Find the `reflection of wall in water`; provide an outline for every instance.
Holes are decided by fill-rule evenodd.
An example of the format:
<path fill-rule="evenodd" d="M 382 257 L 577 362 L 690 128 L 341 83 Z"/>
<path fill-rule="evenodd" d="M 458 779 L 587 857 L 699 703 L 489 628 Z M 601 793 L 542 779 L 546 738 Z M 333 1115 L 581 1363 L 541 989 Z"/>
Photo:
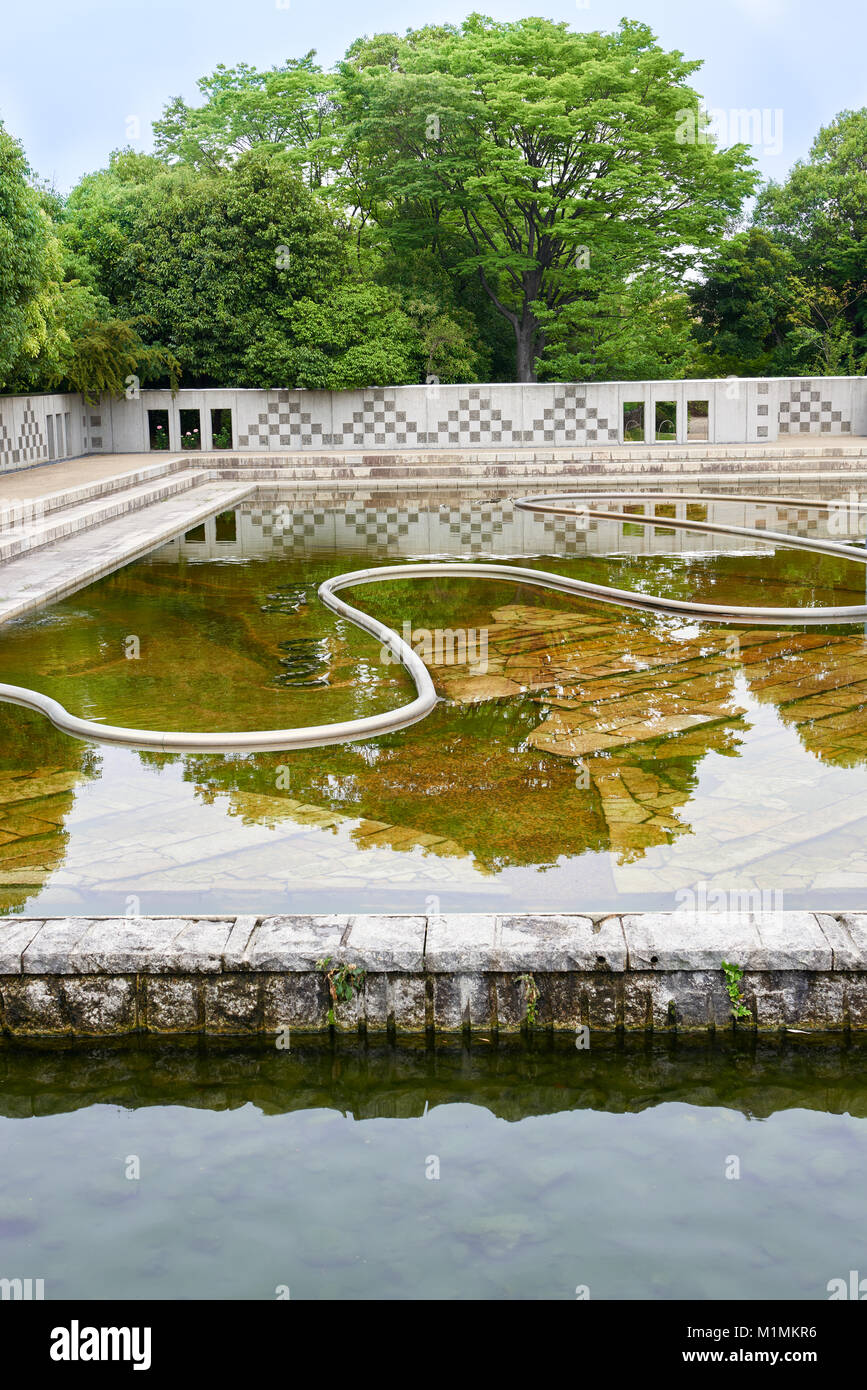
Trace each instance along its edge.
<path fill-rule="evenodd" d="M 272 555 L 276 552 L 376 553 L 400 556 L 532 555 L 537 554 L 571 555 L 621 553 L 640 555 L 697 554 L 757 550 L 764 542 L 670 528 L 665 519 L 723 520 L 734 525 L 819 537 L 831 536 L 826 513 L 779 502 L 758 503 L 735 499 L 719 504 L 679 501 L 674 503 L 594 501 L 594 510 L 634 511 L 636 522 L 540 515 L 517 510 L 509 501 L 458 500 L 439 506 L 430 503 L 402 508 L 358 501 L 332 506 L 311 506 L 306 498 L 299 502 L 246 504 L 234 512 L 213 517 L 159 550 L 161 560 L 183 556 L 188 560 Z M 638 525 L 639 513 L 657 518 L 653 526 Z M 831 538 L 844 539 L 839 530 Z"/>

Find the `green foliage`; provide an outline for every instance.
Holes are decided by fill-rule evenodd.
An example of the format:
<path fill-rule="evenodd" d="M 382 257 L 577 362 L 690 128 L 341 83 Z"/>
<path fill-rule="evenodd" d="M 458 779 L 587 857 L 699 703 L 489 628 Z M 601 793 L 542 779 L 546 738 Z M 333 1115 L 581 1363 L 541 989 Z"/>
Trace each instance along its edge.
<path fill-rule="evenodd" d="M 197 106 L 174 98 L 154 125 L 156 154 L 115 150 L 105 168 L 83 178 L 67 199 L 33 181 L 19 145 L 0 127 L 0 390 L 74 388 L 90 398 L 121 393 L 130 374 L 152 384 L 340 389 L 426 381 L 660 379 L 734 374 L 859 374 L 867 370 L 867 109 L 842 112 L 818 133 L 807 159 L 758 193 L 752 225 L 735 230 L 744 198 L 756 190 L 752 161 L 742 145 L 727 150 L 683 136 L 701 101 L 690 84 L 700 64 L 661 47 L 646 24 L 624 20 L 614 33 L 574 31 L 565 23 L 533 18 L 501 22 L 474 13 L 462 22 L 359 38 L 333 73 L 323 73 L 312 51 L 263 71 L 245 63 L 222 65 L 200 80 Z"/>
<path fill-rule="evenodd" d="M 330 1026 L 336 1026 L 336 1009 L 339 1003 L 351 1001 L 357 989 L 362 988 L 366 974 L 365 968 L 350 964 L 334 965 L 330 956 L 316 961 L 316 968 L 325 974 L 332 1003 L 328 1011 L 327 1020 Z"/>
<path fill-rule="evenodd" d="M 862 374 L 867 368 L 867 109 L 841 113 L 816 136 L 808 160 L 796 162 L 786 182 L 768 184 L 758 195 L 753 228 L 734 237 L 706 262 L 704 282 L 690 290 L 696 316 L 695 337 L 702 346 L 704 363 L 713 374 Z"/>
<path fill-rule="evenodd" d="M 36 357 L 46 344 L 56 308 L 61 264 L 60 250 L 42 195 L 27 184 L 29 169 L 20 146 L 0 125 L 0 389 L 13 389 L 18 361 Z"/>
<path fill-rule="evenodd" d="M 743 969 L 736 964 L 727 962 L 723 959 L 721 966 L 725 979 L 726 989 L 730 999 L 732 1016 L 735 1020 L 751 1017 L 750 1012 L 744 1003 L 740 988 L 740 983 L 744 973 Z"/>
<path fill-rule="evenodd" d="M 526 1022 L 529 1027 L 535 1027 L 538 1020 L 540 993 L 533 974 L 526 973 L 517 977 L 517 981 L 524 986 L 526 1005 Z"/>
<path fill-rule="evenodd" d="M 332 95 L 333 80 L 324 75 L 311 52 L 262 73 L 245 62 L 230 68 L 220 63 L 214 73 L 197 82 L 204 104 L 190 108 L 178 97 L 167 105 L 162 118 L 153 124 L 156 152 L 169 161 L 178 161 L 198 170 L 213 173 L 230 166 L 239 154 L 266 143 L 287 152 L 304 172 L 311 187 L 321 186 L 325 165 L 333 146 L 334 114 Z"/>
<path fill-rule="evenodd" d="M 539 367 L 539 375 L 550 380 L 641 380 L 678 379 L 697 374 L 695 370 L 700 350 L 691 335 L 692 313 L 688 294 L 660 276 L 649 273 L 609 288 L 601 284 L 595 298 L 578 302 L 557 320 L 545 313 L 539 313 L 540 322 L 546 327 L 548 339 Z"/>
<path fill-rule="evenodd" d="M 699 66 L 660 48 L 645 25 L 624 22 L 615 34 L 577 33 L 564 24 L 534 18 L 501 24 L 474 14 L 461 27 L 418 31 L 388 48 L 389 66 L 366 63 L 363 47 L 341 69 L 340 102 L 349 124 L 343 147 L 353 155 L 349 177 L 353 195 L 401 251 L 433 245 L 460 274 L 473 274 L 515 333 L 517 379 L 535 379 L 537 359 L 551 334 L 576 306 L 596 298 L 601 285 L 623 284 L 635 273 L 686 267 L 686 248 L 714 244 L 754 183 L 745 150 L 717 151 L 708 143 L 678 143 L 678 114 L 699 102 L 685 80 Z M 582 248 L 589 248 L 591 269 L 578 264 Z"/>

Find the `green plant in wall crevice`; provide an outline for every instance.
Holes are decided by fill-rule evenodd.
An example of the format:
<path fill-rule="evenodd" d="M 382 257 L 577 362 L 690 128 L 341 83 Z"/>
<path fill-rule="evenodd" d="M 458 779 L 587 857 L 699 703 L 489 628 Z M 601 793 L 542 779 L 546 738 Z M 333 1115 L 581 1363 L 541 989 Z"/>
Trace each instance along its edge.
<path fill-rule="evenodd" d="M 732 1004 L 731 1012 L 734 1020 L 752 1017 L 745 1001 L 739 987 L 744 974 L 743 968 L 734 963 L 730 963 L 723 960 L 721 966 L 725 979 L 726 989 Z"/>
<path fill-rule="evenodd" d="M 362 988 L 366 974 L 365 968 L 349 963 L 337 964 L 332 962 L 332 958 L 328 956 L 316 961 L 316 967 L 325 974 L 332 1003 L 326 1015 L 329 1026 L 336 1026 L 336 1009 L 340 1003 L 347 1003 L 351 1001 L 356 991 Z"/>

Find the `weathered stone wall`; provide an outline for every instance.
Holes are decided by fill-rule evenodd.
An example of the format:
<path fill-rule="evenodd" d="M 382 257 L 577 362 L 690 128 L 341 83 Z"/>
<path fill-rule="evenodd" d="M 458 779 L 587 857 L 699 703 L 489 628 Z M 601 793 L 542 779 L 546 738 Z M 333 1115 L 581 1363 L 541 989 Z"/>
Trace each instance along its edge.
<path fill-rule="evenodd" d="M 724 959 L 743 967 L 741 990 L 750 1015 L 738 1028 L 867 1030 L 867 914 L 677 912 L 668 914 L 593 915 L 334 916 L 0 920 L 0 1030 L 9 1037 L 106 1036 L 134 1033 L 240 1035 L 323 1030 L 332 1019 L 339 1029 L 415 1033 L 474 1029 L 514 1031 L 527 1024 L 554 1029 L 703 1031 L 732 1026 L 731 1005 L 720 963 Z M 350 999 L 332 997 L 327 971 L 349 966 L 365 973 Z"/>

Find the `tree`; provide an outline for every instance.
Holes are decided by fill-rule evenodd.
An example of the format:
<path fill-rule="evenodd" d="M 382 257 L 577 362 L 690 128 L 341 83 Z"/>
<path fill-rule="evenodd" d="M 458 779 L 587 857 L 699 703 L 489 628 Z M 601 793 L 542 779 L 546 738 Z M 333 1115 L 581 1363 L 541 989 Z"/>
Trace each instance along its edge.
<path fill-rule="evenodd" d="M 61 251 L 39 193 L 28 185 L 29 169 L 21 148 L 0 123 L 0 388 L 9 389 L 18 363 L 22 358 L 35 357 L 46 342 L 61 275 Z"/>
<path fill-rule="evenodd" d="M 685 80 L 700 64 L 660 49 L 647 26 L 624 21 L 616 34 L 573 33 L 567 25 L 534 18 L 504 24 L 474 14 L 460 26 L 417 31 L 395 45 L 377 41 L 357 49 L 341 67 L 339 104 L 348 128 L 343 150 L 364 169 L 365 185 L 353 189 L 399 247 L 436 246 L 462 274 L 476 274 L 488 298 L 514 331 L 518 380 L 533 380 L 547 343 L 602 286 L 622 285 L 636 273 L 683 270 L 695 248 L 714 244 L 754 185 L 751 162 L 742 146 L 720 152 L 703 139 L 681 140 L 683 112 L 698 109 L 698 99 Z"/>
<path fill-rule="evenodd" d="M 689 296 L 695 316 L 694 336 L 704 349 L 706 362 L 712 371 L 722 375 L 730 374 L 759 375 L 772 371 L 779 360 L 790 327 L 795 291 L 791 280 L 797 265 L 790 251 L 770 237 L 764 229 L 755 227 L 734 236 L 703 264 L 704 279 L 689 287 Z"/>
<path fill-rule="evenodd" d="M 325 300 L 299 299 L 281 311 L 282 324 L 275 324 L 252 345 L 247 355 L 248 368 L 266 380 L 277 368 L 277 379 L 302 387 L 334 390 L 357 389 L 372 385 L 415 384 L 431 373 L 444 382 L 477 379 L 480 356 L 473 347 L 471 326 L 440 310 L 438 305 L 407 299 L 395 290 L 361 281 L 339 285 Z"/>
<path fill-rule="evenodd" d="M 629 380 L 678 379 L 694 374 L 699 349 L 692 335 L 692 309 L 684 289 L 651 272 L 620 286 L 601 288 L 597 296 L 577 304 L 570 315 L 569 332 L 559 331 L 553 333 L 540 364 L 540 372 L 549 380 Z"/>
<path fill-rule="evenodd" d="M 100 288 L 121 318 L 148 323 L 150 343 L 166 348 L 182 363 L 187 383 L 252 385 L 273 384 L 250 379 L 243 369 L 247 352 L 279 317 L 279 311 L 295 298 L 319 296 L 338 280 L 345 257 L 346 231 L 336 224 L 328 207 L 317 201 L 282 154 L 272 146 L 260 146 L 239 156 L 227 170 L 203 174 L 182 166 L 171 169 L 159 161 L 147 166 L 127 166 L 122 158 L 79 188 L 69 202 L 70 242 L 78 256 L 90 261 Z"/>
<path fill-rule="evenodd" d="M 807 161 L 797 161 L 785 182 L 766 185 L 756 202 L 755 223 L 791 254 L 800 278 L 826 306 L 817 314 L 820 320 L 835 298 L 841 315 L 851 330 L 852 343 L 867 352 L 867 127 L 867 107 L 856 111 L 844 110 L 818 132 Z M 822 333 L 820 321 L 812 325 Z"/>
<path fill-rule="evenodd" d="M 200 79 L 197 85 L 205 100 L 201 106 L 190 107 L 178 96 L 153 125 L 156 152 L 171 162 L 179 161 L 201 171 L 216 172 L 229 166 L 239 155 L 262 144 L 270 144 L 290 154 L 303 166 L 310 187 L 320 186 L 332 148 L 333 107 L 331 97 L 332 82 L 314 61 L 315 53 L 312 49 L 300 59 L 292 59 L 263 73 L 245 62 L 231 68 L 221 64 L 211 75 Z"/>

